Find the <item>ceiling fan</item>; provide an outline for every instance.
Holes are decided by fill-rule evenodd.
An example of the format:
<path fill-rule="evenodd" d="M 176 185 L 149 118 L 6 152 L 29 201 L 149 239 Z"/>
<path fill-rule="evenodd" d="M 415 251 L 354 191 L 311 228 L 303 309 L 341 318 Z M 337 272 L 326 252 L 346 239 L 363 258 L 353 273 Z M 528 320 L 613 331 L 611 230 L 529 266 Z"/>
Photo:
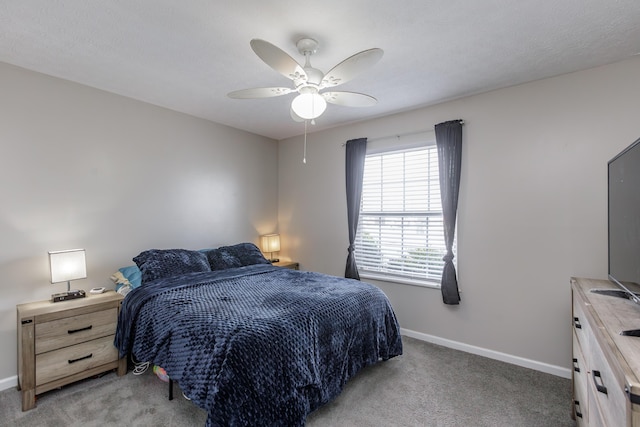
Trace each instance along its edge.
<path fill-rule="evenodd" d="M 247 89 L 230 92 L 228 96 L 234 99 L 250 99 L 274 97 L 286 95 L 292 93 L 298 93 L 291 103 L 291 117 L 297 121 L 313 120 L 323 114 L 328 103 L 351 107 L 363 107 L 376 105 L 377 101 L 374 97 L 361 93 L 341 91 L 321 91 L 347 82 L 363 71 L 371 67 L 380 60 L 383 55 L 383 49 L 375 48 L 362 51 L 351 56 L 338 64 L 325 74 L 321 70 L 311 67 L 310 58 L 317 50 L 319 45 L 316 40 L 309 38 L 301 38 L 296 45 L 297 49 L 305 58 L 305 64 L 302 66 L 281 49 L 270 43 L 260 39 L 252 39 L 250 43 L 252 50 L 269 66 L 284 76 L 293 81 L 293 88 L 285 87 L 271 87 Z"/>

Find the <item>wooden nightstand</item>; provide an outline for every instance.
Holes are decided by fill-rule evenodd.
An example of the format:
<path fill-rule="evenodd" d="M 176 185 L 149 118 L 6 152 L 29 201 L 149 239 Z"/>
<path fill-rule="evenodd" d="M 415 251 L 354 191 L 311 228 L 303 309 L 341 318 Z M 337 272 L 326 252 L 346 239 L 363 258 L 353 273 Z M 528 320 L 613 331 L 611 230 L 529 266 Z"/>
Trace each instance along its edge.
<path fill-rule="evenodd" d="M 116 368 L 119 376 L 126 374 L 126 358 L 119 359 L 117 350 L 113 343 L 123 296 L 113 291 L 108 291 L 97 295 L 89 294 L 84 298 L 54 303 L 49 300 L 17 305 L 18 351 L 18 386 L 22 394 L 22 410 L 26 411 L 35 407 L 35 395 Z"/>
<path fill-rule="evenodd" d="M 274 262 L 272 265 L 283 268 L 286 268 L 294 270 L 299 270 L 299 264 L 298 262 L 288 261 L 281 261 L 277 262 Z"/>

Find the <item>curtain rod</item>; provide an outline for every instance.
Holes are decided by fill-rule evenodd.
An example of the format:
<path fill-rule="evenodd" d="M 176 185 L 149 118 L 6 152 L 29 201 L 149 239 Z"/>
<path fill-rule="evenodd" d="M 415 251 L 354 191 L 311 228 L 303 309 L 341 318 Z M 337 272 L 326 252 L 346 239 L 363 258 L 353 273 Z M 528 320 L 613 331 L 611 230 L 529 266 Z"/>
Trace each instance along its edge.
<path fill-rule="evenodd" d="M 410 132 L 399 134 L 395 134 L 386 136 L 367 139 L 367 142 L 372 142 L 374 141 L 387 139 L 394 138 L 398 138 L 421 134 L 424 133 L 429 132 L 433 132 L 433 129 L 425 129 L 427 130 L 422 130 L 418 131 Z M 460 120 L 460 124 L 464 125 L 464 120 Z M 347 143 L 343 143 L 340 145 L 345 146 L 346 144 Z"/>
<path fill-rule="evenodd" d="M 428 132 L 433 132 L 433 129 L 429 129 L 425 130 L 410 132 L 399 134 L 390 135 L 386 136 L 367 139 L 367 142 L 371 142 L 379 140 L 389 139 L 394 138 L 398 138 L 410 136 L 417 135 Z"/>

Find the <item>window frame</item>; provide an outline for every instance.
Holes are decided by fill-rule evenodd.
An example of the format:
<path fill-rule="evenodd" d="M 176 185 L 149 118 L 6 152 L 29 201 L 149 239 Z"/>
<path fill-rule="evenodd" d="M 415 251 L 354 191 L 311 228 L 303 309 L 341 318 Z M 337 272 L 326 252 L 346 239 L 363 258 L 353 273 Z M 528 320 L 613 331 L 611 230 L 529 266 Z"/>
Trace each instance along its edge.
<path fill-rule="evenodd" d="M 408 151 L 416 149 L 429 148 L 434 148 L 436 145 L 434 132 L 426 132 L 419 134 L 414 134 L 409 138 L 404 138 L 404 141 L 400 141 L 400 137 L 390 138 L 383 140 L 376 140 L 367 144 L 367 157 Z M 441 289 L 441 279 L 425 278 L 425 279 L 385 273 L 363 269 L 358 265 L 359 271 L 359 275 L 363 278 L 406 285 L 424 287 L 437 289 Z M 361 201 L 359 220 L 356 241 L 356 246 L 361 229 L 362 209 L 363 201 Z M 457 265 L 457 233 L 455 234 L 453 248 L 455 256 L 454 261 Z M 356 247 L 356 263 L 357 261 L 357 246 Z M 442 216 L 442 209 L 440 213 Z"/>

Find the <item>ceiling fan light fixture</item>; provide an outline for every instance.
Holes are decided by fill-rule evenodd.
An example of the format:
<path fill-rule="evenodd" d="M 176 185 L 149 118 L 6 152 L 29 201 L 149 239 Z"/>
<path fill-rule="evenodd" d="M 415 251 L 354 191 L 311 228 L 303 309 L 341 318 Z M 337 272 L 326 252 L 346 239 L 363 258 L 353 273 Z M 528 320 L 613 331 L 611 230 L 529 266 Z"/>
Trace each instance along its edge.
<path fill-rule="evenodd" d="M 295 97 L 291 104 L 291 107 L 294 113 L 301 118 L 307 120 L 315 119 L 323 114 L 327 106 L 326 100 L 319 93 L 302 93 Z"/>

